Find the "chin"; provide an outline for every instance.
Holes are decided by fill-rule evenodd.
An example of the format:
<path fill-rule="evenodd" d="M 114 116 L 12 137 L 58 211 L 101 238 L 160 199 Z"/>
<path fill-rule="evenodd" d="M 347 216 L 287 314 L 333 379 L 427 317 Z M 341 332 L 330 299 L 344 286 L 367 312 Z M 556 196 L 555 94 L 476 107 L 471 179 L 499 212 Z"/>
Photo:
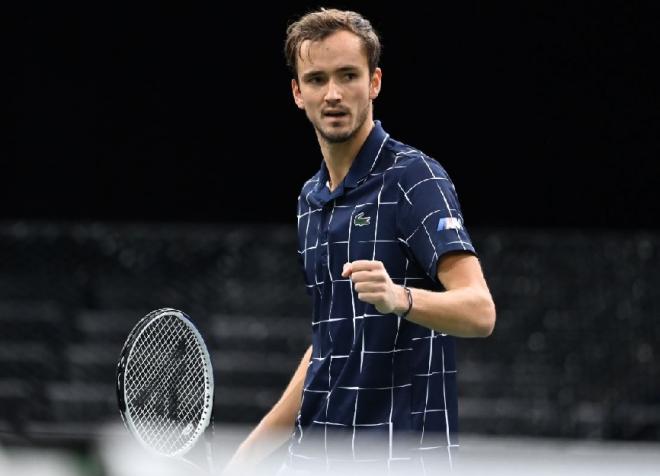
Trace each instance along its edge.
<path fill-rule="evenodd" d="M 350 134 L 343 134 L 341 135 L 324 135 L 324 138 L 330 143 L 342 143 L 346 142 L 352 138 L 353 136 Z"/>
<path fill-rule="evenodd" d="M 321 136 L 327 141 L 331 143 L 340 143 L 345 142 L 352 138 L 355 134 L 355 130 L 348 130 L 344 129 L 340 130 L 332 129 L 328 130 L 328 129 L 319 128 L 318 130 Z"/>

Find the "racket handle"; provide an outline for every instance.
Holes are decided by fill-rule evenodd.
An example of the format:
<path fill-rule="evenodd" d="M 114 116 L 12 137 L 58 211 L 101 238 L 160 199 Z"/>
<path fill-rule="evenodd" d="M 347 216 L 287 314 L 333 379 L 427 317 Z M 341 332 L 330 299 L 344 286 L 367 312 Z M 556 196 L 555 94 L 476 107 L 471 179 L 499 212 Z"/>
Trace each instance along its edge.
<path fill-rule="evenodd" d="M 204 433 L 204 443 L 206 452 L 207 466 L 209 471 L 209 475 L 216 475 L 215 468 L 213 453 L 214 435 L 214 412 L 212 412 L 208 426 Z"/>
<path fill-rule="evenodd" d="M 210 441 L 205 441 L 206 451 L 206 455 L 208 470 L 210 475 L 215 475 L 215 469 L 212 444 Z"/>

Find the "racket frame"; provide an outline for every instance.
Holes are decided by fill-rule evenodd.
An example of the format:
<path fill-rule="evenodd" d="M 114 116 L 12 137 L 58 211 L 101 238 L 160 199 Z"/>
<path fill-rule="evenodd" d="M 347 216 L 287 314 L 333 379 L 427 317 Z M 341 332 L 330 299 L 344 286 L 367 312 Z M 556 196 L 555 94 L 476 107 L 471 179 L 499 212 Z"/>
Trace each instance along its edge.
<path fill-rule="evenodd" d="M 120 413 L 123 423 L 143 447 L 156 454 L 169 457 L 181 457 L 191 449 L 205 432 L 212 420 L 214 403 L 214 379 L 210 356 L 204 340 L 202 336 L 190 318 L 184 312 L 171 308 L 163 308 L 152 311 L 139 320 L 130 332 L 122 349 L 117 368 L 117 396 Z M 202 418 L 195 428 L 193 436 L 189 438 L 186 444 L 176 451 L 171 453 L 166 453 L 159 451 L 145 441 L 137 429 L 127 401 L 125 384 L 126 370 L 131 362 L 132 352 L 135 344 L 146 330 L 157 320 L 172 315 L 182 321 L 194 334 L 197 346 L 201 351 L 204 362 L 205 401 Z"/>

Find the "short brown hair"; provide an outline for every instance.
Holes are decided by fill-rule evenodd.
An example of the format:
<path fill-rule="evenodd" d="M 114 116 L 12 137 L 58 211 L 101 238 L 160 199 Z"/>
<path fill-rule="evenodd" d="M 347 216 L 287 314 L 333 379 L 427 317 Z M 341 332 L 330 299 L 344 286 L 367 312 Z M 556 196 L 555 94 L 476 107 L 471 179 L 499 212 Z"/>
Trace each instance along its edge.
<path fill-rule="evenodd" d="M 284 51 L 287 64 L 297 80 L 297 57 L 299 57 L 301 44 L 306 40 L 319 41 L 338 31 L 345 30 L 357 35 L 361 40 L 366 52 L 370 75 L 374 72 L 380 60 L 381 46 L 379 37 L 369 21 L 361 15 L 353 11 L 344 11 L 336 9 L 320 9 L 306 14 L 287 28 L 287 34 Z"/>

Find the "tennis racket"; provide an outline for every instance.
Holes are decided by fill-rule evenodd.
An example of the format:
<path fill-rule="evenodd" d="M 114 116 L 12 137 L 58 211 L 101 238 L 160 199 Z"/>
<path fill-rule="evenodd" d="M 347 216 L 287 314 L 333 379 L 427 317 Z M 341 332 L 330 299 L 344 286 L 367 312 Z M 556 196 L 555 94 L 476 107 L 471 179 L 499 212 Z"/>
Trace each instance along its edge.
<path fill-rule="evenodd" d="M 202 336 L 186 314 L 176 309 L 165 308 L 152 311 L 141 319 L 131 330 L 123 347 L 117 369 L 117 392 L 120 414 L 125 425 L 135 438 L 148 450 L 162 456 L 179 458 L 204 471 L 200 466 L 184 456 L 204 437 L 207 469 L 210 474 L 214 471 L 211 436 L 212 431 L 214 387 L 213 371 L 209 354 Z"/>

